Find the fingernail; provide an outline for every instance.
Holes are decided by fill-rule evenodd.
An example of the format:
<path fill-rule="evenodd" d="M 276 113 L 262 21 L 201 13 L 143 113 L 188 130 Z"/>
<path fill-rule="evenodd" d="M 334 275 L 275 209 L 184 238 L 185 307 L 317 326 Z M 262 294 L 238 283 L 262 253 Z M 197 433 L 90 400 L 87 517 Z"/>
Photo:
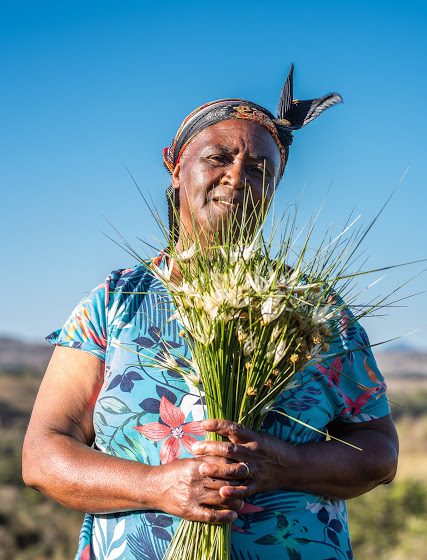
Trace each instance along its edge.
<path fill-rule="evenodd" d="M 198 443 L 194 443 L 191 448 L 193 454 L 194 453 L 195 453 L 203 451 L 203 445 L 197 442 Z"/>
<path fill-rule="evenodd" d="M 237 519 L 238 517 L 238 516 L 237 512 L 233 512 L 232 515 L 232 519 L 233 521 Z"/>

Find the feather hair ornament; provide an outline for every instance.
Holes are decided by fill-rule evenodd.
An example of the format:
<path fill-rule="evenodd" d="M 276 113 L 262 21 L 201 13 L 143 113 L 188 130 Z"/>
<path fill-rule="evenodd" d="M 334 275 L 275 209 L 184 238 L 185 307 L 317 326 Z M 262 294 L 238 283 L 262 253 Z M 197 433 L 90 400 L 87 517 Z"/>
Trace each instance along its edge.
<path fill-rule="evenodd" d="M 278 105 L 277 116 L 274 124 L 296 130 L 301 128 L 319 116 L 325 110 L 339 103 L 343 102 L 342 96 L 336 92 L 330 93 L 322 97 L 309 100 L 301 100 L 293 99 L 293 82 L 294 64 L 291 64 L 288 76 L 281 93 Z"/>

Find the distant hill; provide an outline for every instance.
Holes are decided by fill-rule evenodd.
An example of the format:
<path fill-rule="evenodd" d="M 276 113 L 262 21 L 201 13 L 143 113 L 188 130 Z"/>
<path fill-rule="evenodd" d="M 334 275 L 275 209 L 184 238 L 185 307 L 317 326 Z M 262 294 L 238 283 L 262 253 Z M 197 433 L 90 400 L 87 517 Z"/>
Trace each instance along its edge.
<path fill-rule="evenodd" d="M 408 348 L 402 349 L 392 349 L 380 352 L 375 352 L 375 357 L 379 368 L 387 377 L 398 376 L 412 377 L 427 376 L 427 352 L 416 351 Z"/>
<path fill-rule="evenodd" d="M 33 343 L 13 338 L 5 337 L 0 337 L 0 370 L 15 371 L 25 369 L 44 370 L 46 367 L 54 348 L 48 343 Z"/>
<path fill-rule="evenodd" d="M 53 350 L 53 347 L 47 343 L 32 343 L 9 337 L 0 337 L 0 370 L 15 371 L 25 369 L 44 370 L 49 360 Z M 427 376 L 427 352 L 418 351 L 407 345 L 392 345 L 391 347 L 381 351 L 374 351 L 379 368 L 386 376 Z"/>

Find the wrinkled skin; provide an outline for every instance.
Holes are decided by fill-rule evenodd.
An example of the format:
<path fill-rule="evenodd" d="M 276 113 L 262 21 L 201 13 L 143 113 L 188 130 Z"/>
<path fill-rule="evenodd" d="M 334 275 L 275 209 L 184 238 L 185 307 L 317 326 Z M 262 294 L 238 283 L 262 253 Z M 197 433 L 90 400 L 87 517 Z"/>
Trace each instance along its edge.
<path fill-rule="evenodd" d="M 192 239 L 194 226 L 197 230 L 199 236 L 220 230 L 222 225 L 226 226 L 231 214 L 235 212 L 238 222 L 242 215 L 244 196 L 248 201 L 247 214 L 265 209 L 274 193 L 275 186 L 278 182 L 281 162 L 279 149 L 269 132 L 261 126 L 249 121 L 233 119 L 220 122 L 205 129 L 198 133 L 187 147 L 175 169 L 172 178 L 172 187 L 179 189 L 180 207 L 180 241 L 182 245 L 185 232 Z"/>

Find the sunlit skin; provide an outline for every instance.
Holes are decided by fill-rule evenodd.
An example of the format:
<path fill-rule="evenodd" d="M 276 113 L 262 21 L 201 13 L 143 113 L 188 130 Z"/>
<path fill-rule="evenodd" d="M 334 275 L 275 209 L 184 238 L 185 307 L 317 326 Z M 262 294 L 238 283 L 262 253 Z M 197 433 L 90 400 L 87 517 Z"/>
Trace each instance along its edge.
<path fill-rule="evenodd" d="M 367 492 L 378 484 L 392 480 L 396 471 L 398 448 L 396 431 L 390 417 L 353 424 L 335 421 L 327 427 L 330 433 L 361 448 L 362 452 L 336 441 L 312 442 L 296 446 L 263 433 L 257 433 L 226 420 L 207 420 L 202 423 L 203 429 L 223 435 L 225 442 L 200 442 L 193 446 L 194 458 L 176 460 L 166 464 L 153 466 L 111 456 L 90 447 L 94 440 L 93 403 L 103 382 L 105 365 L 103 360 L 74 348 L 56 347 L 38 394 L 23 448 L 23 477 L 26 484 L 37 488 L 68 507 L 92 513 L 138 510 L 160 510 L 186 519 L 214 523 L 227 523 L 236 518 L 245 498 L 256 493 L 277 490 L 303 491 L 333 498 L 351 498 Z M 249 121 L 231 120 L 215 124 L 202 131 L 190 142 L 173 174 L 173 186 L 180 189 L 180 209 L 181 231 L 192 232 L 192 215 L 198 231 L 213 232 L 232 211 L 240 211 L 233 205 L 240 201 L 244 190 L 250 188 L 255 204 L 272 195 L 280 173 L 280 153 L 273 139 L 265 129 Z M 262 181 L 265 161 L 270 188 L 263 194 Z"/>
<path fill-rule="evenodd" d="M 217 123 L 199 132 L 186 148 L 172 175 L 172 187 L 179 189 L 180 205 L 180 239 L 177 245 L 178 250 L 182 247 L 185 233 L 191 239 L 193 232 L 193 226 L 197 228 L 199 238 L 217 231 L 227 220 L 232 213 L 236 213 L 237 219 L 241 215 L 245 195 L 248 200 L 247 212 L 250 213 L 257 209 L 261 211 L 267 207 L 279 180 L 281 160 L 279 149 L 269 132 L 261 126 L 249 120 L 232 119 Z"/>

